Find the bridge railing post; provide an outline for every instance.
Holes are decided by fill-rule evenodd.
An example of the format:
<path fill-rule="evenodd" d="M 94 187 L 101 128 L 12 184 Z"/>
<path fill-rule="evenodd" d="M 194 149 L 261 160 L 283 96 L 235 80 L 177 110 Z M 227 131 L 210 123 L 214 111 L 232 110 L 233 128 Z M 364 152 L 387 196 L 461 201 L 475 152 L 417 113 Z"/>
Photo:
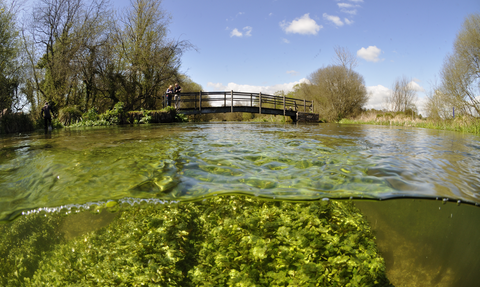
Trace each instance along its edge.
<path fill-rule="evenodd" d="M 200 90 L 199 95 L 199 110 L 201 114 L 202 102 L 202 93 Z"/>
<path fill-rule="evenodd" d="M 304 112 L 306 112 L 306 101 L 304 98 Z"/>
<path fill-rule="evenodd" d="M 262 95 L 260 91 L 259 96 L 259 114 L 262 114 Z"/>
<path fill-rule="evenodd" d="M 253 94 L 250 94 L 251 106 L 252 108 L 253 106 Z"/>
<path fill-rule="evenodd" d="M 224 94 L 224 107 L 226 107 L 226 91 Z"/>
<path fill-rule="evenodd" d="M 286 112 L 286 106 L 285 99 L 285 95 L 283 95 L 283 114 L 285 118 Z"/>
<path fill-rule="evenodd" d="M 231 112 L 233 113 L 234 100 L 233 97 L 233 90 L 231 90 Z"/>

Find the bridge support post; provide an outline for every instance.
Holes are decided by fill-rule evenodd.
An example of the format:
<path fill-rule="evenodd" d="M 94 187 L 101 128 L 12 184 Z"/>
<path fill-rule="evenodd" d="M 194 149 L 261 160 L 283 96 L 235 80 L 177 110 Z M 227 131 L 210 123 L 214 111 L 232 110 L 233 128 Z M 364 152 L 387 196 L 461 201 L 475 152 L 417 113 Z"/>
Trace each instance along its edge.
<path fill-rule="evenodd" d="M 259 114 L 262 114 L 262 95 L 260 91 L 259 96 Z"/>
<path fill-rule="evenodd" d="M 200 90 L 199 95 L 199 109 L 201 115 L 202 100 L 202 93 Z"/>
<path fill-rule="evenodd" d="M 233 114 L 233 108 L 234 104 L 233 97 L 233 90 L 231 90 L 231 111 Z"/>

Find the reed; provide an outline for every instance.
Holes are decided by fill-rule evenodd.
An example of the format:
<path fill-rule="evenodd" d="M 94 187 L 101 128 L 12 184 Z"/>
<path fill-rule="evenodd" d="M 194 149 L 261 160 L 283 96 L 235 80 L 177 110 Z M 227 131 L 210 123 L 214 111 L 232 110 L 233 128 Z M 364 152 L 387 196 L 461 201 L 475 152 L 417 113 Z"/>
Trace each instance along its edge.
<path fill-rule="evenodd" d="M 480 118 L 464 116 L 458 116 L 453 119 L 424 119 L 413 117 L 400 113 L 364 113 L 355 118 L 349 119 L 342 119 L 339 123 L 346 124 L 366 124 L 379 125 L 402 126 L 406 126 L 423 128 L 444 130 L 453 131 L 476 134 L 480 134 Z"/>

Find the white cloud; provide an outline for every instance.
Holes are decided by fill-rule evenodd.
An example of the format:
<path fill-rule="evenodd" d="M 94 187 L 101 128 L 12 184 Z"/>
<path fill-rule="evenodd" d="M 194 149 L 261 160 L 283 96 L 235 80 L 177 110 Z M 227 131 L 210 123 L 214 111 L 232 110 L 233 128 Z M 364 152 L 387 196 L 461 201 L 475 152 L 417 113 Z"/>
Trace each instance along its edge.
<path fill-rule="evenodd" d="M 346 18 L 344 18 L 345 23 L 348 25 L 350 25 L 354 23 L 354 21 L 352 21 Z"/>
<path fill-rule="evenodd" d="M 233 29 L 230 35 L 230 37 L 235 37 L 233 36 L 237 37 L 241 37 L 243 36 L 242 32 L 238 31 L 238 29 L 236 28 L 234 29 Z"/>
<path fill-rule="evenodd" d="M 381 85 L 375 86 L 368 86 L 366 91 L 370 94 L 369 100 L 365 106 L 368 110 L 373 108 L 378 110 L 389 109 L 386 101 L 387 97 L 391 95 L 392 90 L 388 88 Z M 426 112 L 424 109 L 426 101 L 426 98 L 419 95 L 415 103 L 419 113 L 426 116 Z M 415 89 L 420 92 L 424 92 L 424 89 L 417 84 L 413 81 L 410 83 L 414 83 L 418 86 Z"/>
<path fill-rule="evenodd" d="M 367 91 L 370 96 L 365 108 L 370 109 L 374 109 L 381 110 L 385 108 L 386 108 L 386 98 L 391 95 L 392 91 L 388 88 L 381 85 L 376 85 L 378 86 L 369 86 L 367 87 Z"/>
<path fill-rule="evenodd" d="M 342 12 L 347 13 L 352 15 L 356 15 L 357 11 L 358 10 L 355 9 L 351 10 L 342 10 Z"/>
<path fill-rule="evenodd" d="M 287 39 L 283 38 L 282 41 L 287 44 L 291 42 Z"/>
<path fill-rule="evenodd" d="M 247 37 L 251 36 L 252 28 L 253 27 L 247 26 L 242 29 L 245 31 L 245 36 Z"/>
<path fill-rule="evenodd" d="M 362 47 L 361 49 L 357 51 L 357 56 L 371 62 L 376 62 L 380 61 L 379 56 L 381 52 L 381 49 L 380 49 L 375 46 L 370 46 L 366 49 Z"/>
<path fill-rule="evenodd" d="M 315 35 L 317 34 L 319 30 L 323 28 L 323 26 L 317 24 L 314 20 L 309 17 L 309 12 L 301 17 L 296 19 L 291 22 L 287 23 L 283 21 L 279 24 L 286 33 L 311 34 Z"/>
<path fill-rule="evenodd" d="M 290 70 L 292 71 L 287 71 L 286 73 L 294 76 L 299 74 L 300 73 L 294 70 Z"/>
<path fill-rule="evenodd" d="M 417 82 L 421 82 L 417 79 L 413 79 L 409 84 L 408 82 L 408 87 L 413 90 L 419 92 L 425 92 L 425 89 L 418 84 Z"/>
<path fill-rule="evenodd" d="M 350 8 L 355 7 L 355 5 L 346 3 L 337 3 L 338 7 L 341 8 Z"/>
<path fill-rule="evenodd" d="M 326 14 L 325 12 L 323 15 L 323 18 L 334 23 L 337 26 L 342 26 L 345 24 L 341 21 L 340 17 Z"/>
<path fill-rule="evenodd" d="M 356 8 L 361 6 L 356 4 L 342 3 L 337 3 L 338 7 L 342 10 L 340 11 L 346 13 L 350 14 L 355 15 L 357 11 Z M 351 1 L 354 2 L 364 2 L 362 1 Z"/>
<path fill-rule="evenodd" d="M 265 94 L 273 94 L 277 91 L 283 90 L 287 92 L 293 90 L 294 86 L 300 83 L 303 83 L 309 81 L 305 78 L 304 78 L 294 82 L 288 83 L 280 84 L 269 86 L 261 86 L 245 85 L 237 84 L 232 82 L 227 84 L 226 86 L 221 83 L 217 83 L 207 82 L 207 87 L 213 88 L 209 91 L 231 91 L 229 90 L 257 93 L 261 92 Z"/>
<path fill-rule="evenodd" d="M 249 26 L 247 26 L 243 28 L 244 33 L 240 32 L 237 28 L 234 28 L 230 34 L 230 37 L 241 37 L 245 36 L 246 37 L 250 37 L 253 28 Z"/>

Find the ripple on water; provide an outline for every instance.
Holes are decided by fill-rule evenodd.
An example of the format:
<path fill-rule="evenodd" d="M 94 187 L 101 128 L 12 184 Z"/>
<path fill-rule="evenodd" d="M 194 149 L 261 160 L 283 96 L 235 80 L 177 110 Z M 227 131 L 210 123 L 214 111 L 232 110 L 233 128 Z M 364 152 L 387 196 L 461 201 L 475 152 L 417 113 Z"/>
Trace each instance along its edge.
<path fill-rule="evenodd" d="M 121 199 L 131 197 L 170 200 L 192 200 L 206 195 L 228 193 L 255 194 L 278 199 L 349 198 L 388 198 L 397 196 L 450 198 L 468 203 L 479 203 L 480 177 L 480 153 L 477 137 L 454 133 L 442 133 L 421 129 L 408 129 L 371 126 L 315 125 L 292 125 L 235 123 L 193 124 L 181 125 L 156 125 L 86 130 L 64 130 L 47 138 L 37 133 L 25 138 L 1 138 L 0 144 L 0 220 L 20 211 L 44 207 L 51 207 Z"/>

